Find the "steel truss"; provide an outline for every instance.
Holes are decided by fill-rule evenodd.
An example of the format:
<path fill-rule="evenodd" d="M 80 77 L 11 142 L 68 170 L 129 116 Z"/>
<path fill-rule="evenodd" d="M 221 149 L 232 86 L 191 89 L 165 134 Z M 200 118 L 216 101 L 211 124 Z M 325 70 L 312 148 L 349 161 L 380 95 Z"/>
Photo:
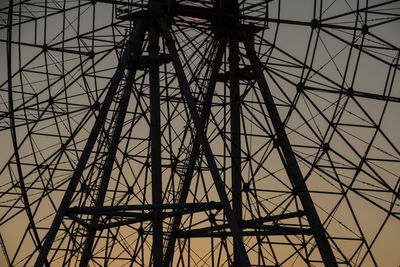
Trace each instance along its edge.
<path fill-rule="evenodd" d="M 112 6 L 125 32 L 117 48 L 116 68 L 107 65 L 102 72 L 96 72 L 96 52 L 75 50 L 63 36 L 62 47 L 42 45 L 43 53 L 60 50 L 64 53 L 79 54 L 82 75 L 71 81 L 73 69 L 67 74 L 63 64 L 61 78 L 53 83 L 48 77 L 46 90 L 32 94 L 22 93 L 22 102 L 15 96 L 12 69 L 12 35 L 10 25 L 7 39 L 7 69 L 8 112 L 1 116 L 9 118 L 12 141 L 14 154 L 2 170 L 11 172 L 11 187 L 1 192 L 2 203 L 13 202 L 9 207 L 6 203 L 0 223 L 5 225 L 24 213 L 28 224 L 23 238 L 11 259 L 1 235 L 0 240 L 7 264 L 33 264 L 37 267 L 57 264 L 87 266 L 91 265 L 168 266 L 182 265 L 277 266 L 292 264 L 335 266 L 360 265 L 366 262 L 378 265 L 371 248 L 388 220 L 399 220 L 399 179 L 390 181 L 380 174 L 381 168 L 389 173 L 398 169 L 400 154 L 397 147 L 366 111 L 364 115 L 373 126 L 345 119 L 348 102 L 359 97 L 392 104 L 400 102 L 396 94 L 363 92 L 337 83 L 308 64 L 311 47 L 311 35 L 300 81 L 293 84 L 290 73 L 278 67 L 293 68 L 299 62 L 271 43 L 263 43 L 269 23 L 306 26 L 319 33 L 327 29 L 360 31 L 363 36 L 371 34 L 369 27 L 348 26 L 315 18 L 309 22 L 271 18 L 266 15 L 268 4 L 222 0 L 195 4 L 190 1 L 152 1 L 144 4 L 138 1 L 97 1 Z M 372 241 L 367 237 L 353 207 L 350 191 L 370 203 L 386 215 Z M 374 136 L 363 156 L 358 145 L 347 140 L 341 127 L 375 128 Z M 388 157 L 382 160 L 397 164 L 389 170 L 375 164 L 380 160 L 367 156 L 378 133 L 384 140 Z M 32 135 L 58 139 L 61 145 L 38 157 L 41 152 Z M 328 115 L 312 98 L 319 93 L 335 104 Z M 82 87 L 90 99 L 88 104 L 69 102 L 81 93 L 74 91 L 73 85 Z M 399 60 L 398 56 L 391 61 L 387 79 L 393 82 L 388 91 L 392 91 Z M 320 194 L 337 196 L 328 210 L 321 201 Z M 317 113 L 308 119 L 300 107 L 301 98 L 307 99 L 307 110 Z M 364 48 L 353 39 L 350 47 L 370 55 L 372 47 Z M 38 125 L 47 120 L 56 121 L 48 132 L 41 132 Z M 352 220 L 336 215 L 345 202 Z M 339 147 L 344 143 L 360 161 L 356 163 Z M 14 3 L 10 1 L 7 25 L 13 24 Z M 17 132 L 21 124 L 29 129 L 22 142 Z M 29 139 L 33 153 L 27 155 L 22 146 Z M 295 96 L 285 93 L 285 86 L 295 86 Z M 57 93 L 51 92 L 59 81 L 65 83 Z M 275 61 L 272 52 L 275 48 L 283 58 Z M 365 9 L 359 8 L 360 13 L 381 8 L 377 5 Z M 55 72 L 46 61 L 44 74 Z M 388 65 L 387 59 L 372 54 L 373 58 Z M 259 17 L 253 8 L 258 6 L 265 9 Z M 330 93 L 338 96 L 337 103 L 329 99 Z M 41 205 L 52 210 L 52 214 L 41 211 Z M 13 200 L 11 191 L 17 189 L 17 200 Z M 342 239 L 354 245 L 349 251 Z M 32 251 L 22 258 L 22 248 Z M 400 15 L 386 14 L 396 21 Z M 97 52 L 106 58 L 110 51 Z M 370 194 L 385 200 L 383 205 Z M 48 91 L 49 97 L 45 99 L 39 95 Z M 333 186 L 328 191 L 317 186 Z M 315 181 L 318 177 L 328 185 Z M 71 96 L 64 90 L 71 87 Z M 86 60 L 91 67 L 83 68 Z M 57 12 L 56 7 L 45 12 Z M 343 181 L 353 174 L 351 181 Z M 360 188 L 360 183 L 370 188 Z"/>

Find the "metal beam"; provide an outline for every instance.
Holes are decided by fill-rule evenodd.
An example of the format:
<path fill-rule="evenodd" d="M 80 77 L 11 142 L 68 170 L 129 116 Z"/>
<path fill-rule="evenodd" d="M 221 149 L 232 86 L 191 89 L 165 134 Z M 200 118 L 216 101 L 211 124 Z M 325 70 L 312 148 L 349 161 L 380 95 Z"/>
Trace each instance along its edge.
<path fill-rule="evenodd" d="M 215 58 L 212 66 L 209 83 L 205 95 L 200 119 L 203 127 L 205 129 L 210 115 L 212 98 L 214 94 L 217 78 L 226 46 L 226 42 L 219 42 Z M 189 159 L 189 161 L 185 175 L 180 193 L 179 202 L 181 204 L 185 203 L 187 198 L 195 167 L 196 162 L 198 159 L 200 152 L 200 143 L 198 137 L 195 137 Z M 173 257 L 176 238 L 175 233 L 177 233 L 181 222 L 182 216 L 176 216 L 173 221 L 171 230 L 171 234 L 168 243 L 164 261 L 164 267 L 168 267 L 172 262 Z"/>
<path fill-rule="evenodd" d="M 37 250 L 41 250 L 41 242 L 35 223 L 25 184 L 23 172 L 19 154 L 19 150 L 17 138 L 14 111 L 13 86 L 12 81 L 13 76 L 12 75 L 12 32 L 13 10 L 13 1 L 10 0 L 9 3 L 7 22 L 7 53 L 6 57 L 7 61 L 7 77 L 8 97 L 10 125 L 10 130 L 13 148 L 14 150 L 14 157 L 16 162 L 18 179 L 19 181 L 22 198 L 25 209 L 29 222 L 28 229 L 31 228 L 33 233 L 29 233 L 34 236 L 32 236 L 33 242 Z M 47 260 L 43 262 L 47 265 L 45 266 L 50 266 Z"/>
<path fill-rule="evenodd" d="M 116 151 L 117 151 L 125 118 L 136 71 L 134 63 L 133 61 L 133 66 L 129 69 L 124 88 L 120 98 L 120 103 L 116 122 L 110 146 L 109 146 L 106 160 L 104 164 L 104 169 L 101 182 L 98 193 L 95 206 L 99 208 L 103 206 L 109 182 L 115 159 Z M 96 233 L 100 217 L 101 216 L 96 214 L 92 217 L 91 224 L 92 228 L 88 229 L 88 235 L 86 239 L 85 244 L 79 267 L 86 267 L 92 255 L 92 248 Z M 140 55 L 145 32 L 145 19 L 141 16 L 135 21 L 135 25 L 133 31 L 136 38 L 132 42 L 132 50 L 131 57 L 139 56 Z"/>
<path fill-rule="evenodd" d="M 100 109 L 99 114 L 94 124 L 74 172 L 71 178 L 62 200 L 45 239 L 43 246 L 40 251 L 34 266 L 37 267 L 43 266 L 61 224 L 72 199 L 73 195 L 81 177 L 101 129 L 104 123 L 111 104 L 128 62 L 133 46 L 133 45 L 139 36 L 139 31 L 133 31 L 130 36 L 125 49 L 118 64 L 117 69 L 112 78 L 110 88 Z"/>
<path fill-rule="evenodd" d="M 168 209 L 196 209 L 201 208 L 218 209 L 222 209 L 221 203 L 212 201 L 208 203 L 168 203 L 156 205 L 152 204 L 144 204 L 117 206 L 104 206 L 99 208 L 97 207 L 73 207 L 68 209 L 68 213 L 75 214 L 88 214 L 98 212 L 98 213 L 110 211 L 127 210 L 152 210 L 161 209 L 159 210 Z"/>
<path fill-rule="evenodd" d="M 293 235 L 312 235 L 313 233 L 311 229 L 307 229 L 290 227 L 268 226 L 263 226 L 265 227 L 255 228 L 258 230 L 250 231 L 243 231 L 242 234 L 244 236 L 256 236 L 254 237 L 277 235 L 286 235 L 284 236 Z M 216 232 L 194 233 L 190 231 L 181 232 L 178 236 L 182 238 L 202 238 L 209 237 L 218 238 L 222 238 L 230 236 L 235 236 L 230 232 L 224 231 Z"/>
<path fill-rule="evenodd" d="M 296 218 L 304 216 L 304 212 L 300 211 L 301 212 L 296 212 L 278 215 L 270 216 L 263 217 L 255 219 L 247 220 L 242 221 L 241 225 L 241 229 L 251 228 L 264 227 L 263 223 L 268 222 L 278 222 L 276 221 L 292 218 Z M 226 224 L 214 225 L 210 227 L 207 227 L 195 229 L 190 231 L 193 234 L 200 234 L 207 233 L 213 231 L 219 231 L 223 230 L 223 231 L 229 228 L 229 224 L 225 223 Z"/>
<path fill-rule="evenodd" d="M 327 238 L 325 230 L 321 222 L 310 194 L 305 183 L 299 166 L 284 128 L 284 126 L 281 120 L 268 85 L 263 73 L 262 64 L 256 54 L 254 47 L 254 40 L 243 31 L 239 33 L 246 48 L 247 54 L 253 68 L 254 73 L 271 120 L 278 140 L 280 145 L 279 148 L 281 151 L 280 155 L 288 176 L 293 185 L 293 191 L 299 198 L 302 204 L 306 216 L 314 234 L 314 237 L 321 256 L 324 262 L 325 266 L 338 266 L 331 247 Z"/>
<path fill-rule="evenodd" d="M 209 143 L 205 133 L 204 128 L 197 110 L 195 102 L 193 97 L 177 51 L 175 45 L 168 28 L 168 24 L 165 19 L 160 23 L 166 44 L 171 55 L 181 92 L 184 97 L 194 124 L 197 136 L 201 144 L 205 156 L 219 197 L 224 207 L 225 215 L 227 219 L 234 237 L 238 242 L 238 250 L 237 252 L 240 257 L 240 266 L 250 266 L 249 259 L 242 238 L 242 232 L 235 217 L 226 194 L 225 186 L 221 178 Z"/>
<path fill-rule="evenodd" d="M 150 211 L 145 213 L 143 212 L 121 211 L 108 211 L 92 212 L 94 211 L 88 212 L 82 212 L 78 214 L 83 214 L 99 216 L 105 216 L 110 218 L 117 217 L 113 219 L 132 218 L 146 218 L 152 221 L 155 216 L 159 216 L 161 218 L 165 218 L 175 216 L 174 214 L 184 214 L 200 212 L 211 210 L 215 208 L 205 207 L 197 208 L 181 209 L 174 211 L 165 212 L 157 211 Z M 97 228 L 101 229 L 102 226 L 85 224 L 88 226 L 93 228 Z M 68 214 L 69 217 L 75 220 L 79 219 L 72 214 Z M 81 223 L 82 225 L 86 223 L 82 219 Z"/>
<path fill-rule="evenodd" d="M 235 217 L 239 223 L 242 221 L 242 189 L 241 166 L 241 146 L 240 123 L 240 90 L 238 70 L 239 68 L 239 49 L 238 42 L 234 39 L 229 42 L 229 68 L 230 90 L 230 108 L 231 144 L 231 164 L 232 192 L 233 210 Z M 237 253 L 240 242 L 234 237 L 234 266 L 238 266 L 239 258 Z"/>
<path fill-rule="evenodd" d="M 2 249 L 4 258 L 5 258 L 7 265 L 7 266 L 11 267 L 12 265 L 9 258 L 4 242 L 1 233 L 0 235 L 0 245 Z"/>
<path fill-rule="evenodd" d="M 149 43 L 148 47 L 150 59 L 150 123 L 151 128 L 150 132 L 151 142 L 151 154 L 152 192 L 152 205 L 162 205 L 162 185 L 161 162 L 161 144 L 160 121 L 160 97 L 159 74 L 159 40 L 160 34 L 155 21 L 150 21 L 149 32 Z M 152 246 L 153 266 L 161 266 L 163 259 L 163 219 L 161 215 L 162 211 L 157 209 L 153 213 L 153 225 Z"/>

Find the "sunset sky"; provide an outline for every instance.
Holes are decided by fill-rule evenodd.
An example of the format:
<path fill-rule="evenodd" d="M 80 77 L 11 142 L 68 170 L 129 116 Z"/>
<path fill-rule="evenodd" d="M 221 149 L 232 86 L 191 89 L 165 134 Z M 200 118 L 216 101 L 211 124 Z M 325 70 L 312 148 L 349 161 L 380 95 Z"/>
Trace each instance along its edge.
<path fill-rule="evenodd" d="M 219 15 L 211 22 L 195 15 L 175 15 L 170 30 L 198 115 L 202 112 L 214 65 L 217 76 L 205 135 L 212 151 L 217 173 L 212 173 L 212 165 L 204 152 L 197 154 L 186 203 L 221 202 L 214 179 L 222 179 L 228 199 L 232 200 L 232 174 L 236 168 L 231 160 L 234 134 L 231 128 L 237 120 L 240 125 L 240 171 L 243 220 L 302 214 L 304 208 L 287 173 L 297 168 L 303 177 L 317 213 L 325 229 L 334 255 L 340 266 L 379 266 L 398 267 L 400 263 L 398 244 L 400 236 L 400 84 L 400 1 L 292 0 L 245 0 L 239 2 L 239 22 L 246 25 L 241 32 L 236 24 L 230 27 L 231 20 Z M 52 1 L 14 1 L 12 12 L 12 27 L 8 27 L 11 18 L 7 1 L 0 2 L 0 233 L 13 266 L 33 266 L 38 255 L 37 242 L 42 243 L 55 215 L 103 104 L 130 34 L 136 24 L 119 16 L 146 8 L 147 1 L 120 1 L 126 5 L 114 6 L 106 1 Z M 137 68 L 103 206 L 152 204 L 150 121 L 150 82 L 148 66 L 144 63 Z M 164 204 L 178 202 L 195 144 L 196 127 L 176 66 L 169 62 L 170 49 L 161 37 L 159 42 L 160 52 L 166 58 L 159 66 L 162 194 Z M 313 234 L 273 234 L 272 226 L 306 232 L 311 226 L 305 215 L 296 216 L 264 223 L 270 234 L 260 234 L 262 241 L 251 235 L 243 238 L 251 264 L 291 266 L 323 266 Z M 150 265 L 152 222 L 146 220 L 104 230 L 93 246 L 97 264 L 119 266 Z M 113 135 L 123 89 L 129 72 L 125 71 L 71 200 L 69 207 L 93 207 Z M 200 266 L 229 266 L 233 253 L 233 238 L 180 238 L 175 245 L 174 264 Z M 75 219 L 64 218 L 47 259 L 52 261 L 51 266 L 66 266 L 79 262 L 87 233 L 81 221 L 89 223 L 91 215 L 77 213 Z M 184 231 L 225 225 L 227 219 L 221 208 L 183 215 L 180 229 Z M 233 68 L 229 45 L 233 46 L 232 35 L 239 39 L 238 52 L 240 111 L 236 119 L 231 112 L 233 99 L 230 72 Z M 285 143 L 281 141 L 282 128 L 277 130 L 270 112 L 277 109 L 297 164 L 286 167 Z M 242 37 L 254 29 L 254 47 L 258 64 L 252 63 Z M 261 84 L 257 70 L 261 70 L 274 101 L 274 109 L 265 104 L 265 88 Z M 166 250 L 173 220 L 169 216 L 163 220 L 164 246 Z M 180 4 L 212 9 L 213 1 L 176 1 Z M 102 216 L 99 223 L 106 225 L 123 221 L 117 216 Z M 148 35 L 144 35 L 143 56 L 149 56 Z M 0 266 L 7 266 L 5 255 L 0 252 Z M 244 233 L 259 229 L 254 226 L 243 229 Z M 28 220 L 31 212 L 35 228 Z"/>

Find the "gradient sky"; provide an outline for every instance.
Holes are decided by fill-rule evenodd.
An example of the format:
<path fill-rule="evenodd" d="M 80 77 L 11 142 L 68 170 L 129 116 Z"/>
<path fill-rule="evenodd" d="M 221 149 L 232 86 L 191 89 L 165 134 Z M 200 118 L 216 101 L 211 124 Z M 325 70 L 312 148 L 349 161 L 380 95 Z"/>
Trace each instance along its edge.
<path fill-rule="evenodd" d="M 309 172 L 308 188 L 312 191 L 340 192 L 337 184 L 321 171 L 312 170 L 308 162 L 320 158 L 321 169 L 332 175 L 333 169 L 328 166 L 331 159 L 338 168 L 338 176 L 347 184 L 355 174 L 357 178 L 354 187 L 364 188 L 363 197 L 352 192 L 347 193 L 347 199 L 351 204 L 366 240 L 371 243 L 382 224 L 385 224 L 373 246 L 372 251 L 379 266 L 397 267 L 400 263 L 398 244 L 400 237 L 400 219 L 388 215 L 370 201 L 387 208 L 393 203 L 393 212 L 400 216 L 400 205 L 393 193 L 383 191 L 369 194 L 368 189 L 382 187 L 370 177 L 378 177 L 394 190 L 399 190 L 400 156 L 400 125 L 397 120 L 400 113 L 400 87 L 399 64 L 400 36 L 400 0 L 375 11 L 383 13 L 368 13 L 367 22 L 370 31 L 364 38 L 360 30 L 340 29 L 322 26 L 322 30 L 313 29 L 308 25 L 269 22 L 269 28 L 262 33 L 258 33 L 256 48 L 260 47 L 260 60 L 269 71 L 264 73 L 276 102 L 282 119 L 287 119 L 287 133 L 296 153 L 303 175 Z M 35 69 L 43 72 L 47 61 L 48 72 L 60 73 L 60 65 L 72 73 L 65 79 L 66 85 L 80 75 L 80 57 L 66 52 L 63 59 L 60 52 L 50 50 L 45 57 L 41 47 L 43 43 L 59 48 L 63 39 L 73 38 L 64 45 L 72 51 L 89 52 L 95 43 L 96 60 L 105 55 L 94 70 L 99 73 L 97 79 L 87 78 L 87 87 L 105 89 L 117 65 L 116 51 L 105 56 L 110 44 L 99 39 L 112 32 L 110 27 L 98 33 L 99 40 L 94 41 L 88 36 L 77 41 L 76 34 L 109 25 L 112 11 L 107 4 L 97 3 L 95 9 L 90 5 L 84 6 L 77 20 L 77 11 L 67 13 L 66 17 L 54 16 L 48 19 L 45 33 L 43 20 L 38 20 L 36 30 L 34 23 L 27 23 L 20 27 L 14 27 L 12 38 L 31 45 L 12 45 L 12 71 L 16 72 L 19 68 L 39 53 L 39 58 L 28 66 L 32 71 L 13 79 L 15 90 L 20 91 L 20 77 L 23 83 L 32 82 L 30 86 L 25 85 L 25 92 L 37 92 L 47 86 L 48 81 L 43 80 L 44 75 L 34 73 Z M 347 1 L 343 0 L 317 1 L 282 0 L 269 2 L 269 18 L 308 23 L 315 17 L 324 19 L 355 10 L 357 2 L 364 8 L 366 1 Z M 7 165 L 8 160 L 13 154 L 9 124 L 8 108 L 6 47 L 7 3 L 3 0 L 0 4 L 0 148 L 0 170 Z M 325 221 L 327 213 L 335 209 L 333 218 L 329 224 L 328 232 L 332 235 L 355 237 L 359 232 L 348 205 L 334 194 L 314 192 L 312 196 L 321 219 Z M 26 218 L 11 221 L 0 227 L 0 232 L 10 253 L 15 250 L 27 223 Z M 84 95 L 84 83 L 81 79 L 68 88 L 68 93 L 71 97 L 71 108 L 78 109 L 79 105 L 88 106 L 95 97 L 104 98 L 96 94 Z M 243 181 L 256 179 L 261 189 L 281 189 L 280 185 L 265 172 L 256 177 L 250 177 L 251 167 L 244 165 L 242 171 Z M 358 17 L 353 13 L 323 21 L 327 24 L 354 27 L 357 18 L 357 29 L 365 24 L 365 12 L 360 12 Z M 37 148 L 36 154 L 44 158 L 58 149 L 60 139 L 37 136 L 35 140 Z M 273 152 L 264 167 L 283 180 L 288 181 L 277 153 Z M 5 203 L 14 197 L 3 193 L 10 185 L 10 173 L 4 170 L 0 175 L 0 203 Z M 209 138 L 216 137 L 211 146 L 216 155 L 228 150 L 222 146 L 224 140 L 212 132 L 219 127 L 210 123 Z M 54 209 L 47 199 L 38 210 L 37 220 L 50 221 L 46 216 L 53 214 Z M 330 119 L 342 112 L 340 120 L 335 121 L 349 126 L 339 126 L 342 137 L 333 133 L 324 116 Z M 94 120 L 90 120 L 81 134 L 77 138 L 77 147 L 81 149 Z M 41 122 L 38 132 L 58 134 L 55 124 Z M 250 118 L 252 113 L 243 109 L 242 114 L 247 114 L 245 125 L 254 127 L 254 134 L 265 135 Z M 31 146 L 23 145 L 19 151 L 26 162 L 33 161 Z M 205 187 L 210 189 L 209 196 L 218 200 L 210 175 L 206 172 Z M 321 140 L 327 141 L 326 136 L 330 136 L 330 158 L 320 152 Z M 187 28 L 187 37 L 179 32 L 174 36 L 183 43 L 200 31 Z M 253 152 L 272 140 L 264 138 L 252 138 Z M 190 43 L 181 56 L 208 52 L 205 45 L 196 52 Z M 144 122 L 135 126 L 140 137 L 148 137 L 148 125 Z M 208 255 L 207 247 L 198 242 L 198 255 L 194 260 L 201 262 L 202 255 Z M 173 122 L 177 132 L 182 131 L 185 125 L 185 115 Z M 365 172 L 357 175 L 355 166 L 359 163 L 365 154 L 369 165 L 363 164 L 362 168 Z M 340 90 L 346 92 L 350 87 L 358 94 L 353 100 L 339 94 Z M 17 139 L 21 140 L 28 134 L 25 126 L 16 130 Z M 300 96 L 295 87 L 300 82 L 305 82 L 306 94 Z M 48 93 L 62 92 L 65 84 L 60 81 Z M 73 129 L 83 118 L 83 113 L 78 113 L 71 123 Z M 54 181 L 60 182 L 71 174 L 60 171 Z M 354 251 L 354 245 L 337 240 L 345 250 Z M 118 32 L 114 32 L 116 41 L 121 41 L 124 27 L 120 26 Z M 31 11 L 37 16 L 41 13 L 32 6 L 24 6 L 24 12 Z M 226 87 L 219 85 L 216 89 L 218 95 L 226 94 Z M 247 102 L 254 101 L 258 95 L 256 91 L 246 97 Z M 394 101 L 377 100 L 370 96 L 393 97 Z M 46 102 L 49 94 L 45 93 L 38 96 L 38 102 Z M 296 111 L 289 113 L 288 105 L 295 101 Z M 216 113 L 215 120 L 223 121 L 224 113 Z M 348 43 L 353 37 L 357 40 L 353 49 Z M 15 107 L 25 101 L 16 96 Z M 210 44 L 205 30 L 201 39 Z M 83 68 L 89 67 L 92 62 L 83 60 Z M 371 260 L 367 259 L 362 266 L 373 266 Z M 130 105 L 131 111 L 140 104 L 134 101 Z M 371 6 L 385 1 L 367 1 Z M 60 131 L 66 135 L 70 134 L 66 126 Z M 38 191 L 34 191 L 30 197 L 37 200 Z M 6 261 L 0 252 L 0 267 Z M 258 7 L 254 7 L 249 14 L 257 14 Z M 201 64 L 199 59 L 194 59 L 191 65 Z M 62 195 L 58 194 L 53 197 L 57 203 Z M 262 111 L 254 104 L 254 113 Z M 22 170 L 27 173 L 31 168 L 27 165 Z M 222 97 L 214 103 L 223 105 Z M 273 200 L 275 204 L 281 200 L 278 196 Z M 279 253 L 286 254 L 286 249 L 279 249 Z M 245 55 L 244 46 L 240 46 L 241 53 Z M 5 209 L 0 208 L 0 217 L 4 214 Z M 193 85 L 192 89 L 195 93 L 199 88 Z M 185 114 L 184 107 L 180 107 L 180 113 Z M 131 170 L 133 177 L 139 170 Z M 384 24 L 390 18 L 398 19 Z M 178 85 L 176 81 L 171 84 L 171 88 Z M 354 145 L 353 151 L 346 142 Z M 357 46 L 362 44 L 361 54 Z M 248 64 L 245 58 L 240 64 Z M 256 0 L 245 3 L 264 2 Z M 381 130 L 376 133 L 377 124 Z M 224 175 L 230 176 L 229 169 Z M 294 204 L 288 209 L 295 210 Z M 27 115 L 35 118 L 35 113 Z M 165 178 L 170 173 L 165 170 Z M 119 186 L 117 182 L 109 186 Z M 265 203 L 268 208 L 274 205 Z M 268 199 L 267 193 L 262 198 Z"/>

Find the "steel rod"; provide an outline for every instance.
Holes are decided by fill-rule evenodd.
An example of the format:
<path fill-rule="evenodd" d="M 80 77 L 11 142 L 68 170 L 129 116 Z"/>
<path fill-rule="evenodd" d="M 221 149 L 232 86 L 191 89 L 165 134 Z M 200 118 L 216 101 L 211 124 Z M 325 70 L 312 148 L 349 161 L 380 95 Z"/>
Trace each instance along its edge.
<path fill-rule="evenodd" d="M 249 259 L 242 238 L 242 232 L 235 217 L 231 207 L 225 190 L 225 186 L 221 178 L 209 143 L 206 136 L 202 122 L 198 113 L 194 99 L 190 90 L 190 88 L 177 51 L 175 45 L 165 21 L 160 23 L 162 31 L 167 46 L 172 58 L 182 95 L 183 95 L 191 115 L 196 131 L 196 135 L 199 139 L 211 173 L 220 200 L 224 207 L 224 210 L 233 235 L 238 241 L 239 247 L 237 252 L 240 257 L 240 266 L 250 266 Z"/>
<path fill-rule="evenodd" d="M 130 94 L 134 79 L 135 74 L 135 70 L 128 70 L 127 80 L 123 92 L 121 96 L 120 103 L 117 120 L 115 124 L 114 134 L 113 134 L 110 146 L 109 146 L 106 160 L 104 164 L 104 169 L 99 190 L 97 197 L 95 206 L 98 207 L 104 206 L 103 205 L 106 194 L 115 158 L 116 153 L 120 139 L 122 129 L 127 109 L 129 102 Z M 85 242 L 85 246 L 82 255 L 80 263 L 80 267 L 86 267 L 92 255 L 92 248 L 93 244 L 96 234 L 96 227 L 99 223 L 100 215 L 95 214 L 91 219 L 91 223 L 92 227 L 88 230 L 88 235 Z"/>
<path fill-rule="evenodd" d="M 101 107 L 97 118 L 94 124 L 79 160 L 58 209 L 51 226 L 45 238 L 44 244 L 39 253 L 34 266 L 37 267 L 43 266 L 63 219 L 70 204 L 72 198 L 86 165 L 101 129 L 105 121 L 108 112 L 128 62 L 132 49 L 134 41 L 138 38 L 138 31 L 133 31 L 130 36 L 125 49 L 118 64 L 117 69 L 111 81 L 111 84 L 104 101 Z"/>
<path fill-rule="evenodd" d="M 209 83 L 207 87 L 206 94 L 204 99 L 203 104 L 201 115 L 201 122 L 204 129 L 205 129 L 210 115 L 212 98 L 214 94 L 217 78 L 222 62 L 222 58 L 224 54 L 226 43 L 224 42 L 219 42 L 217 45 L 217 50 L 215 58 L 213 62 Z M 189 161 L 180 193 L 179 202 L 181 204 L 185 203 L 187 198 L 195 167 L 196 162 L 198 159 L 200 152 L 200 143 L 198 137 L 196 136 L 193 142 L 192 149 L 190 153 Z M 181 222 L 182 216 L 176 216 L 173 221 L 171 231 L 170 237 L 168 241 L 167 248 L 164 261 L 164 266 L 167 267 L 172 263 L 176 238 L 175 234 L 178 230 Z"/>
<path fill-rule="evenodd" d="M 160 96 L 159 73 L 159 59 L 157 60 L 159 56 L 159 40 L 160 34 L 157 28 L 155 21 L 151 21 L 149 28 L 149 45 L 148 47 L 150 59 L 150 66 L 149 70 L 150 80 L 150 123 L 151 128 L 150 132 L 151 144 L 151 154 L 152 192 L 152 201 L 153 205 L 162 205 L 162 186 L 161 163 L 161 145 L 160 122 Z M 161 214 L 162 210 L 154 210 L 153 223 L 152 249 L 153 263 L 154 266 L 161 266 L 163 259 L 163 231 L 162 227 L 163 221 Z"/>
<path fill-rule="evenodd" d="M 152 204 L 134 205 L 114 206 L 92 207 L 72 207 L 67 211 L 74 214 L 84 213 L 84 214 L 92 212 L 99 212 L 99 213 L 108 211 L 127 210 L 139 210 L 172 209 L 187 209 L 206 208 L 217 209 L 222 208 L 221 203 L 217 202 L 211 202 L 207 203 L 168 203 L 156 205 Z"/>
<path fill-rule="evenodd" d="M 279 235 L 312 235 L 313 233 L 311 229 L 294 228 L 288 227 L 283 227 L 265 226 L 265 227 L 252 231 L 243 231 L 242 234 L 244 236 L 254 236 L 258 237 L 262 236 Z M 178 234 L 179 237 L 184 238 L 201 238 L 208 237 L 221 238 L 230 236 L 234 236 L 232 232 L 222 231 L 220 232 L 209 232 L 201 233 L 183 232 Z"/>
<path fill-rule="evenodd" d="M 240 114 L 240 90 L 238 70 L 239 66 L 239 51 L 238 42 L 234 39 L 229 42 L 229 69 L 230 91 L 230 112 L 231 116 L 230 120 L 231 132 L 231 161 L 232 169 L 231 167 L 232 191 L 232 201 L 233 211 L 236 219 L 241 223 L 242 217 L 242 194 L 241 161 L 241 155 Z M 234 266 L 237 266 L 239 257 L 237 253 L 240 242 L 234 237 Z"/>
<path fill-rule="evenodd" d="M 258 227 L 263 227 L 265 222 L 278 222 L 276 221 L 292 218 L 302 217 L 304 214 L 304 212 L 292 212 L 294 213 L 290 213 L 278 215 L 262 217 L 257 219 L 245 220 L 242 221 L 241 225 L 241 229 L 251 228 Z M 207 232 L 221 230 L 225 230 L 229 228 L 229 224 L 225 222 L 225 224 L 216 225 L 214 226 L 195 229 L 191 231 L 191 233 L 196 234 L 206 233 Z"/>
<path fill-rule="evenodd" d="M 338 266 L 331 247 L 328 240 L 324 229 L 314 205 L 313 201 L 305 183 L 299 166 L 286 133 L 268 85 L 263 73 L 262 64 L 256 55 L 253 39 L 244 33 L 241 33 L 248 57 L 251 63 L 258 84 L 276 134 L 276 137 L 279 141 L 279 148 L 281 151 L 281 158 L 288 176 L 294 187 L 294 193 L 298 195 L 311 228 L 321 256 L 324 262 L 325 266 Z"/>
<path fill-rule="evenodd" d="M 4 258 L 5 258 L 7 265 L 7 266 L 11 267 L 12 265 L 9 258 L 6 247 L 5 246 L 1 233 L 0 235 L 0 245 L 2 249 Z"/>
<path fill-rule="evenodd" d="M 21 159 L 19 153 L 15 121 L 14 110 L 13 86 L 12 81 L 12 47 L 11 43 L 12 39 L 12 29 L 11 25 L 13 20 L 13 1 L 9 0 L 9 5 L 7 23 L 7 56 L 6 54 L 7 62 L 7 76 L 8 80 L 7 84 L 8 90 L 8 96 L 10 124 L 10 129 L 12 144 L 14 151 L 14 157 L 16 162 L 18 179 L 20 187 L 23 203 L 25 207 L 27 216 L 29 221 L 29 228 L 33 231 L 29 234 L 33 235 L 33 242 L 37 250 L 41 250 L 41 241 L 34 221 L 34 217 L 31 209 L 31 205 L 29 201 L 21 165 Z M 46 266 L 50 266 L 47 260 L 44 262 Z"/>
<path fill-rule="evenodd" d="M 110 146 L 109 146 L 106 160 L 104 164 L 104 169 L 99 190 L 97 197 L 95 207 L 102 207 L 103 205 L 107 190 L 117 151 L 126 114 L 132 88 L 136 71 L 133 61 L 133 67 L 129 69 L 124 88 L 120 98 L 120 103 L 116 122 Z M 88 235 L 86 239 L 84 248 L 79 266 L 82 267 L 88 266 L 88 262 L 92 256 L 92 248 L 96 233 L 100 217 L 100 215 L 95 214 L 92 218 L 91 223 L 92 227 L 88 230 Z M 133 41 L 132 56 L 140 56 L 145 31 L 143 18 L 138 18 L 137 22 L 134 27 L 133 31 L 136 38 Z"/>

